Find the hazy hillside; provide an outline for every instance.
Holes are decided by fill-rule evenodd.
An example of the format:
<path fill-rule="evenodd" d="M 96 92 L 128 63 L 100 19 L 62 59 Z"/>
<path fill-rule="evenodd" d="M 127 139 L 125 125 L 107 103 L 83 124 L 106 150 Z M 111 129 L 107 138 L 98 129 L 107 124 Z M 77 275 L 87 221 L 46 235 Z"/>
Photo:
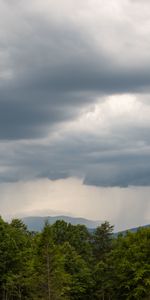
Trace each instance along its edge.
<path fill-rule="evenodd" d="M 127 229 L 127 230 L 116 232 L 115 235 L 122 234 L 124 235 L 129 231 L 133 233 L 135 233 L 139 230 L 138 229 L 142 228 L 146 228 L 150 227 L 150 224 L 146 225 L 145 225 L 137 227 Z"/>
<path fill-rule="evenodd" d="M 102 221 L 96 221 L 90 220 L 83 218 L 78 218 L 66 216 L 48 216 L 44 217 L 36 216 L 32 216 L 30 217 L 26 217 L 22 218 L 23 222 L 27 225 L 28 229 L 28 230 L 33 231 L 41 231 L 44 225 L 45 221 L 48 221 L 49 224 L 53 224 L 58 220 L 63 220 L 68 223 L 72 223 L 70 224 L 75 225 L 79 224 L 84 225 L 88 228 L 93 229 L 101 225 Z"/>
<path fill-rule="evenodd" d="M 75 225 L 79 224 L 84 225 L 88 228 L 91 233 L 100 225 L 102 224 L 102 221 L 97 221 L 89 220 L 84 218 L 80 218 L 65 216 L 47 216 L 43 217 L 37 216 L 32 216 L 28 217 L 25 217 L 21 219 L 28 228 L 28 230 L 33 231 L 41 231 L 44 226 L 46 220 L 49 224 L 53 224 L 58 220 L 63 220 L 68 223 L 72 223 L 70 224 Z M 118 232 L 115 232 L 114 235 L 118 235 L 120 233 L 124 234 L 128 231 L 135 232 L 140 228 L 150 227 L 150 225 L 143 225 L 143 226 L 132 228 L 130 228 L 126 230 Z"/>

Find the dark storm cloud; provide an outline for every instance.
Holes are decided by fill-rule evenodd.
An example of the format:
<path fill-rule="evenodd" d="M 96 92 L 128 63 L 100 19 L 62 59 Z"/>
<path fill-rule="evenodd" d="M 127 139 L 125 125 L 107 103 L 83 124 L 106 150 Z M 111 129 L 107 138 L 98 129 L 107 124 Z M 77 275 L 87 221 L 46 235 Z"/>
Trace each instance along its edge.
<path fill-rule="evenodd" d="M 117 59 L 111 51 L 111 39 L 106 52 L 104 48 L 105 39 L 104 38 L 98 47 L 93 37 L 88 32 L 88 22 L 86 29 L 69 19 L 57 20 L 55 16 L 51 19 L 47 19 L 45 15 L 35 13 L 34 9 L 30 12 L 20 3 L 18 7 L 18 1 L 13 2 L 13 13 L 11 8 L 12 4 L 8 1 L 8 6 L 3 3 L 3 8 L 10 18 L 4 28 L 1 32 L 1 51 L 3 67 L 1 76 L 0 93 L 0 139 L 18 139 L 35 138 L 47 135 L 48 130 L 51 130 L 51 126 L 75 116 L 83 106 L 95 101 L 98 96 L 130 92 L 144 92 L 149 89 L 150 79 L 150 66 L 149 61 L 145 64 L 137 63 L 136 69 L 134 64 L 130 63 L 124 65 L 123 62 L 130 53 L 129 48 L 122 58 L 120 55 L 121 63 L 118 63 Z M 108 34 L 107 30 L 100 25 L 100 34 Z M 53 3 L 49 2 L 51 7 Z"/>
<path fill-rule="evenodd" d="M 147 162 L 141 164 L 143 165 L 134 165 L 132 162 L 130 156 L 128 161 L 125 156 L 125 162 L 123 157 L 119 164 L 115 164 L 115 160 L 112 164 L 113 165 L 103 164 L 99 164 L 96 166 L 91 168 L 87 174 L 84 181 L 84 184 L 105 187 L 113 187 L 117 186 L 121 187 L 136 186 L 150 186 L 150 164 L 147 164 Z M 138 161 L 138 156 L 136 162 L 137 163 Z M 150 159 L 150 156 L 147 158 Z"/>
<path fill-rule="evenodd" d="M 126 134 L 123 133 L 124 125 L 123 128 L 117 129 L 115 124 L 114 129 L 108 134 L 104 135 L 100 133 L 96 135 L 92 134 L 83 133 L 79 130 L 76 132 L 63 133 L 58 139 L 43 143 L 39 142 L 31 144 L 29 143 L 21 143 L 16 146 L 16 143 L 12 143 L 11 148 L 11 152 L 6 152 L 4 155 L 4 149 L 7 149 L 7 144 L 4 145 L 2 151 L 1 160 L 6 168 L 6 171 L 3 171 L 0 177 L 1 182 L 6 181 L 11 182 L 21 180 L 30 180 L 34 178 L 48 178 L 52 180 L 56 180 L 61 178 L 65 178 L 74 176 L 83 178 L 85 184 L 106 187 L 111 187 L 118 186 L 122 187 L 133 186 L 150 186 L 150 137 L 147 135 L 137 135 L 138 128 L 134 128 L 128 127 L 128 132 L 126 129 Z"/>
<path fill-rule="evenodd" d="M 3 93 L 0 103 L 0 139 L 8 140 L 15 139 L 38 138 L 46 134 L 52 130 L 54 125 L 58 122 L 59 123 L 67 120 L 68 119 L 72 118 L 77 114 L 77 109 L 75 106 L 73 111 L 71 105 L 67 108 L 63 107 L 63 102 L 69 102 L 70 95 L 65 94 L 61 93 L 48 93 L 45 91 L 40 91 L 36 93 L 31 91 L 26 91 L 18 89 L 15 95 L 11 96 L 10 90 L 6 95 Z M 73 99 L 78 101 L 78 97 L 76 94 Z M 61 105 L 57 105 L 58 101 Z M 82 96 L 79 97 L 82 98 Z"/>
<path fill-rule="evenodd" d="M 150 117 L 150 112 L 145 118 L 149 105 L 150 69 L 149 48 L 149 36 L 147 18 L 143 18 L 148 10 L 141 12 L 136 4 L 129 1 L 120 2 L 115 0 L 116 9 L 101 1 L 97 1 L 94 8 L 91 1 L 71 1 L 64 0 L 60 2 L 47 0 L 43 3 L 42 1 L 0 1 L 1 6 L 0 17 L 0 159 L 0 182 L 6 181 L 29 180 L 35 178 L 46 177 L 53 180 L 72 176 L 83 177 L 85 184 L 104 186 L 150 185 L 150 158 L 145 149 L 149 146 L 150 140 L 149 135 L 150 125 L 148 121 Z M 79 118 L 82 113 L 91 112 L 89 106 L 98 103 L 101 114 L 93 116 L 97 121 L 105 119 L 103 124 L 96 126 L 83 119 L 83 127 L 89 127 L 84 131 L 80 126 Z M 119 113 L 121 105 L 126 103 L 125 98 L 120 98 L 117 105 L 114 99 L 107 101 L 111 95 L 128 94 L 138 97 L 134 102 L 132 101 Z M 76 129 L 69 127 L 72 120 L 76 123 Z M 111 107 L 110 102 L 118 114 L 114 115 L 113 108 L 110 114 Z M 102 108 L 102 103 L 107 103 L 106 108 Z M 133 116 L 130 117 L 130 104 L 132 111 Z M 55 140 L 54 135 L 60 137 Z M 123 114 L 127 109 L 127 114 Z"/>

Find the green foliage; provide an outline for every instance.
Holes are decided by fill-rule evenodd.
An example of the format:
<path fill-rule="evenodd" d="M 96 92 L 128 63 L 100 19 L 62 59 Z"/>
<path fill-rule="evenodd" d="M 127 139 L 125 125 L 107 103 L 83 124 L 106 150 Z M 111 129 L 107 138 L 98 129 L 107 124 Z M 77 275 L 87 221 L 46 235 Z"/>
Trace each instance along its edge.
<path fill-rule="evenodd" d="M 142 299 L 145 297 L 150 297 L 150 229 L 141 229 L 136 233 L 132 233 L 128 232 L 125 237 L 121 236 L 116 240 L 115 246 L 111 254 L 112 263 L 115 276 L 116 292 L 119 296 L 121 291 L 120 299 Z"/>
<path fill-rule="evenodd" d="M 46 223 L 41 235 L 39 235 L 36 241 L 36 249 L 34 262 L 35 272 L 35 279 L 36 293 L 39 299 L 53 299 L 53 300 L 58 299 L 64 299 L 63 296 L 65 293 L 65 289 L 67 285 L 69 278 L 68 274 L 64 271 L 64 256 L 62 255 L 61 246 L 54 243 L 52 236 L 52 227 Z"/>
<path fill-rule="evenodd" d="M 94 255 L 97 260 L 104 259 L 105 255 L 111 250 L 112 246 L 112 239 L 113 235 L 112 234 L 113 230 L 113 226 L 110 225 L 109 222 L 106 221 L 98 227 L 97 228 L 93 236 L 93 247 Z"/>
<path fill-rule="evenodd" d="M 74 247 L 72 247 L 67 241 L 63 246 L 62 250 L 65 260 L 65 270 L 70 277 L 69 285 L 69 289 L 67 294 L 69 297 L 69 299 L 92 299 L 90 297 L 93 286 L 93 282 L 91 270 L 88 266 L 86 262 L 82 257 L 82 256 L 78 254 Z"/>
<path fill-rule="evenodd" d="M 70 245 L 76 249 L 77 253 L 84 257 L 84 259 L 88 260 L 91 259 L 92 253 L 92 248 L 90 242 L 90 235 L 87 229 L 84 225 L 77 225 L 75 226 L 69 223 L 70 224 L 68 224 L 62 220 L 57 220 L 56 223 L 51 226 L 52 231 L 53 239 L 56 244 L 62 244 L 66 242 L 69 242 Z"/>
<path fill-rule="evenodd" d="M 106 222 L 99 226 L 93 234 L 89 234 L 85 226 L 78 225 L 74 226 L 63 221 L 57 221 L 53 226 L 46 223 L 41 233 L 30 233 L 20 219 L 15 219 L 9 224 L 5 222 L 0 217 L 0 299 L 5 300 L 62 300 L 122 300 L 131 300 L 150 299 L 150 228 L 141 229 L 135 233 L 128 232 L 125 236 L 112 237 L 113 226 Z"/>
<path fill-rule="evenodd" d="M 1 221 L 0 224 L 0 272 L 1 276 L 0 285 L 0 289 L 4 299 L 23 299 L 21 298 L 28 299 L 30 289 L 30 285 L 28 279 L 31 271 L 30 266 L 32 259 L 32 240 L 26 229 L 24 225 L 21 221 L 17 220 L 13 220 L 10 225 Z"/>

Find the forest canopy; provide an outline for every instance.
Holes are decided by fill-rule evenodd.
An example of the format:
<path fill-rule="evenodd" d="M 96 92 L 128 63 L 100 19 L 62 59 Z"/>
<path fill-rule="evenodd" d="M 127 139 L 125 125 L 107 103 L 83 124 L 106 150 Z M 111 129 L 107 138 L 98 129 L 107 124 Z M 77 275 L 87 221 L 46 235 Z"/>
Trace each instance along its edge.
<path fill-rule="evenodd" d="M 134 233 L 128 232 L 124 235 L 120 234 L 116 238 L 113 234 L 113 227 L 106 221 L 91 234 L 84 225 L 72 225 L 63 221 L 57 221 L 52 225 L 46 223 L 41 233 L 30 232 L 20 219 L 15 219 L 9 224 L 1 218 L 0 221 L 0 299 L 5 300 L 17 300 L 21 299 L 26 300 L 36 300 L 40 299 L 47 300 L 57 300 L 62 299 L 67 300 L 76 300 L 81 299 L 85 300 L 100 299 L 104 300 L 135 299 L 150 299 L 150 228 L 142 228 Z"/>

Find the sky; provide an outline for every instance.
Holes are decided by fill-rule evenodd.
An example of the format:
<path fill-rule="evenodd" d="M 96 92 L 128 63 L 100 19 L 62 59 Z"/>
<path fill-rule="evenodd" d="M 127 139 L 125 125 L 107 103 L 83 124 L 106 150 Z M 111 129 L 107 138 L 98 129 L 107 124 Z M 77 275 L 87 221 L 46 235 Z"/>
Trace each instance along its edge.
<path fill-rule="evenodd" d="M 65 214 L 99 220 L 107 220 L 114 224 L 118 230 L 150 223 L 150 84 L 150 2 L 146 0 L 43 0 L 0 0 L 0 214 L 5 218 L 16 216 L 33 215 L 50 215 Z"/>

